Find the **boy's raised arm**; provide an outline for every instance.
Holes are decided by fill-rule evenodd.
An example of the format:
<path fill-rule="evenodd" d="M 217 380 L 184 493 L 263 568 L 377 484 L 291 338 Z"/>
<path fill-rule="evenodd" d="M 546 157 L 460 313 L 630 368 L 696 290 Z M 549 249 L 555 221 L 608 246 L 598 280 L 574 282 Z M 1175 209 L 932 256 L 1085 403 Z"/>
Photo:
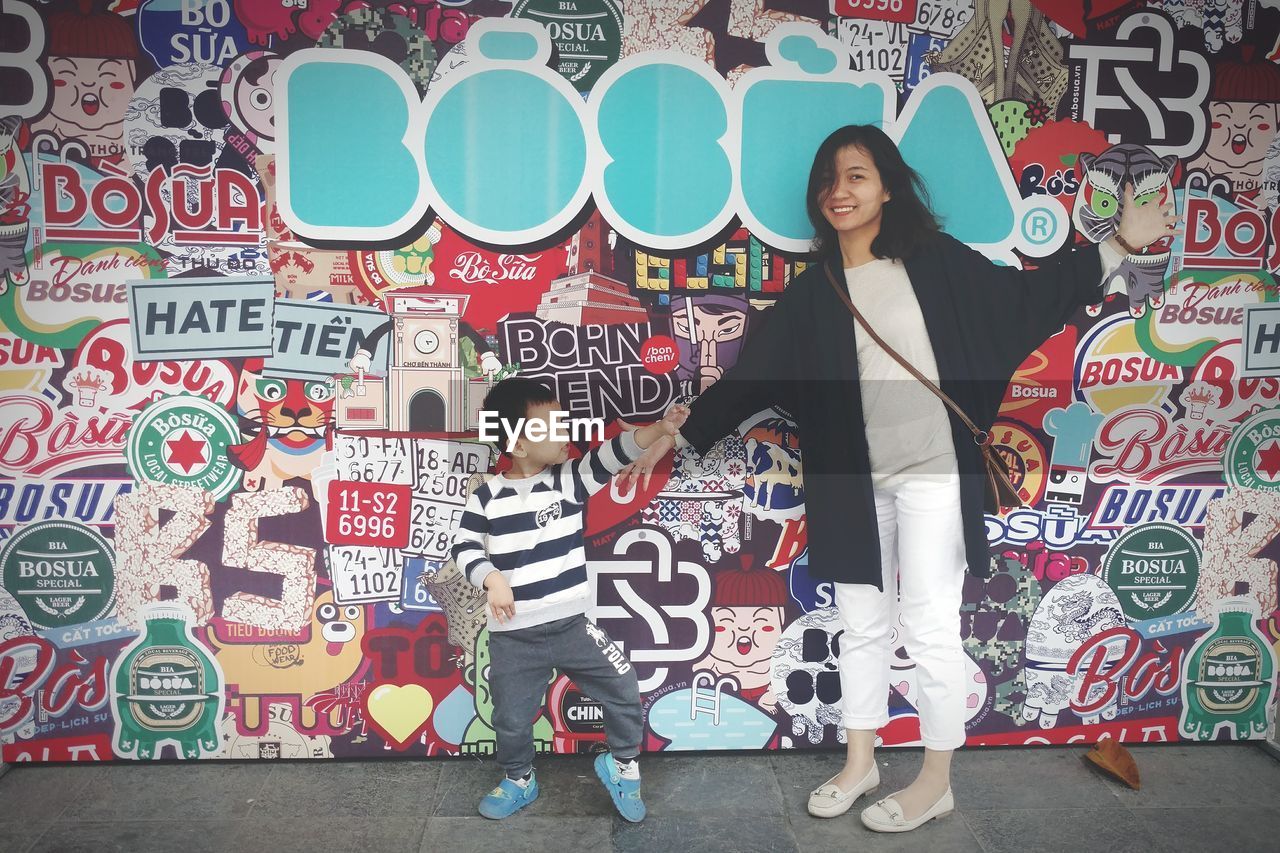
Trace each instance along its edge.
<path fill-rule="evenodd" d="M 647 426 L 630 431 L 626 431 L 570 464 L 570 471 L 575 499 L 584 501 L 604 487 L 613 476 L 623 471 L 647 452 L 660 450 L 663 455 L 672 447 L 672 438 L 688 416 L 689 410 L 686 406 L 678 405 L 672 407 L 663 419 Z"/>

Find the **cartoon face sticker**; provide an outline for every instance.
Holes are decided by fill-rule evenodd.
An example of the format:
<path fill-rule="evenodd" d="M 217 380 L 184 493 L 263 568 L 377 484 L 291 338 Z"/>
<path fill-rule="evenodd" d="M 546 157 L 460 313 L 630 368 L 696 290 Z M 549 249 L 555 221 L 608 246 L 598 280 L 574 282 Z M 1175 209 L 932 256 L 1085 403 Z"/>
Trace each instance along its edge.
<path fill-rule="evenodd" d="M 1275 136 L 1277 123 L 1280 118 L 1280 104 L 1234 101 L 1211 101 L 1210 106 L 1210 127 L 1209 140 L 1199 163 L 1213 174 L 1230 179 L 1234 189 L 1247 191 L 1257 187 L 1261 178 L 1267 147 Z"/>
<path fill-rule="evenodd" d="M 275 131 L 273 94 L 277 72 L 283 59 L 270 51 L 254 50 L 237 57 L 223 72 L 219 85 L 222 107 L 234 128 L 240 131 L 250 143 L 262 153 L 271 153 L 274 149 Z"/>
<path fill-rule="evenodd" d="M 1082 504 L 1087 478 L 1085 469 L 1074 469 L 1067 466 L 1055 465 L 1050 468 L 1047 487 L 1043 498 L 1049 502 L 1057 503 Z"/>
<path fill-rule="evenodd" d="M 1094 437 L 1104 416 L 1082 401 L 1076 401 L 1066 407 L 1052 409 L 1043 416 L 1044 431 L 1054 440 L 1050 450 L 1049 470 L 1044 499 L 1052 503 L 1082 504 L 1087 482 L 1087 473 Z"/>
<path fill-rule="evenodd" d="M 1081 184 L 1072 213 L 1073 222 L 1090 241 L 1103 242 L 1117 231 L 1126 186 L 1132 186 L 1136 205 L 1165 204 L 1174 200 L 1171 176 L 1178 159 L 1172 155 L 1162 158 L 1140 145 L 1118 144 L 1095 156 L 1087 153 L 1080 153 Z M 1163 238 L 1150 246 L 1145 252 L 1127 256 L 1108 281 L 1106 290 L 1110 293 L 1113 283 L 1127 291 L 1131 315 L 1141 316 L 1149 299 L 1157 306 L 1162 298 L 1164 274 L 1170 261 L 1169 238 Z"/>
<path fill-rule="evenodd" d="M 141 55 L 132 19 L 108 10 L 106 2 L 51 3 L 43 13 L 47 55 L 46 66 L 52 86 L 47 112 L 31 125 L 33 133 L 48 132 L 63 140 L 77 140 L 85 146 L 93 159 L 119 163 L 127 155 L 123 138 L 123 124 L 137 80 L 137 61 Z"/>
<path fill-rule="evenodd" d="M 678 378 L 691 383 L 694 394 L 703 392 L 722 376 L 724 372 L 736 362 L 747 324 L 748 304 L 744 297 L 712 295 L 673 300 L 671 317 L 674 336 L 678 343 L 679 361 L 676 372 Z"/>
<path fill-rule="evenodd" d="M 361 607 L 354 605 L 341 606 L 330 601 L 323 601 L 316 607 L 316 620 L 320 627 L 322 637 L 328 644 L 345 644 L 357 637 L 357 627 L 363 618 L 363 611 Z"/>
<path fill-rule="evenodd" d="M 53 95 L 49 115 L 42 124 L 64 138 L 78 138 L 84 141 L 95 156 L 119 156 L 122 152 L 123 123 L 129 102 L 134 93 L 135 64 L 132 60 L 53 56 L 47 65 L 53 78 Z"/>
<path fill-rule="evenodd" d="M 718 674 L 731 674 L 738 678 L 743 689 L 749 689 L 767 684 L 769 679 L 769 663 L 782 631 L 784 616 L 783 607 L 713 607 L 711 613 L 713 629 L 712 646 L 703 664 Z"/>
<path fill-rule="evenodd" d="M 247 366 L 242 373 L 237 400 L 240 412 L 245 418 L 255 422 L 266 431 L 271 442 L 286 452 L 296 453 L 315 449 L 324 443 L 327 430 L 331 422 L 334 399 L 333 386 L 326 382 L 262 377 L 261 369 L 253 370 Z"/>
<path fill-rule="evenodd" d="M 1074 223 L 1091 241 L 1100 242 L 1112 235 L 1118 225 L 1124 184 L 1132 184 L 1136 202 L 1140 205 L 1152 202 L 1163 204 L 1172 199 L 1171 173 L 1177 161 L 1175 157 L 1160 158 L 1143 146 L 1127 144 L 1114 145 L 1100 155 L 1082 153 L 1079 158 L 1082 181 L 1073 212 Z"/>

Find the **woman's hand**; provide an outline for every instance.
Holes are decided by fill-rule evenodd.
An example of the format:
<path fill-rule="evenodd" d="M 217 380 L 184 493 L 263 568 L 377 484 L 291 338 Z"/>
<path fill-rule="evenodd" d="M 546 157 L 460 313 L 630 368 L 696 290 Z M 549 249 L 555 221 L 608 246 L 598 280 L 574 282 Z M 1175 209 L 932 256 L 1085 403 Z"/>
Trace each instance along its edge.
<path fill-rule="evenodd" d="M 1176 227 L 1181 218 L 1176 214 L 1173 203 L 1157 204 L 1150 201 L 1139 205 L 1135 199 L 1132 183 L 1125 183 L 1123 191 L 1123 205 L 1116 233 L 1122 242 L 1121 248 L 1124 254 L 1129 254 L 1123 243 L 1136 250 L 1140 250 L 1162 238 L 1180 233 L 1180 229 Z"/>
<path fill-rule="evenodd" d="M 674 436 L 685 423 L 691 412 L 690 407 L 680 404 L 674 404 L 665 415 L 663 420 L 666 427 L 666 431 L 668 435 Z"/>
<path fill-rule="evenodd" d="M 675 436 L 687 418 L 690 412 L 688 407 L 681 405 L 674 405 L 666 414 L 663 419 L 645 427 L 637 428 L 631 427 L 635 440 L 640 448 L 645 449 L 650 447 L 660 439 Z"/>

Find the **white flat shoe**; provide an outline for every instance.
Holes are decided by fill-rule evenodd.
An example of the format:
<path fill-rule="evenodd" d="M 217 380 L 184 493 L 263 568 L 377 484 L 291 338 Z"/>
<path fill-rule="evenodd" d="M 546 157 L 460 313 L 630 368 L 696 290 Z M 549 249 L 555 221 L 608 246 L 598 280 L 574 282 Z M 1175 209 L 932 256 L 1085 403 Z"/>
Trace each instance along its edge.
<path fill-rule="evenodd" d="M 821 818 L 832 818 L 844 814 L 860 796 L 876 788 L 880 782 L 877 764 L 873 762 L 870 771 L 849 791 L 842 791 L 832 780 L 825 783 L 811 793 L 808 802 L 808 811 L 810 815 Z"/>
<path fill-rule="evenodd" d="M 952 793 L 949 788 L 935 804 L 914 820 L 905 820 L 900 806 L 896 800 L 891 797 L 883 799 L 865 809 L 860 816 L 864 825 L 873 831 L 891 833 L 911 831 L 932 819 L 939 818 L 951 813 L 954 809 L 954 801 Z"/>

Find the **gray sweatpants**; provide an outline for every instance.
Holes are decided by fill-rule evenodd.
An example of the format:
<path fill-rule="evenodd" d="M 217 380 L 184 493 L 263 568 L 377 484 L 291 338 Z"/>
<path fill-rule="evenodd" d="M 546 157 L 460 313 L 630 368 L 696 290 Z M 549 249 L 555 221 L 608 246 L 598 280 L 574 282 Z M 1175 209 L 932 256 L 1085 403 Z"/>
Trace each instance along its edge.
<path fill-rule="evenodd" d="M 616 759 L 629 760 L 638 756 L 644 729 L 636 673 L 625 655 L 606 633 L 582 614 L 523 629 L 490 632 L 490 673 L 497 760 L 510 778 L 520 778 L 531 770 L 534 758 L 532 726 L 555 667 L 565 674 L 587 695 L 601 704 L 609 746 Z"/>

